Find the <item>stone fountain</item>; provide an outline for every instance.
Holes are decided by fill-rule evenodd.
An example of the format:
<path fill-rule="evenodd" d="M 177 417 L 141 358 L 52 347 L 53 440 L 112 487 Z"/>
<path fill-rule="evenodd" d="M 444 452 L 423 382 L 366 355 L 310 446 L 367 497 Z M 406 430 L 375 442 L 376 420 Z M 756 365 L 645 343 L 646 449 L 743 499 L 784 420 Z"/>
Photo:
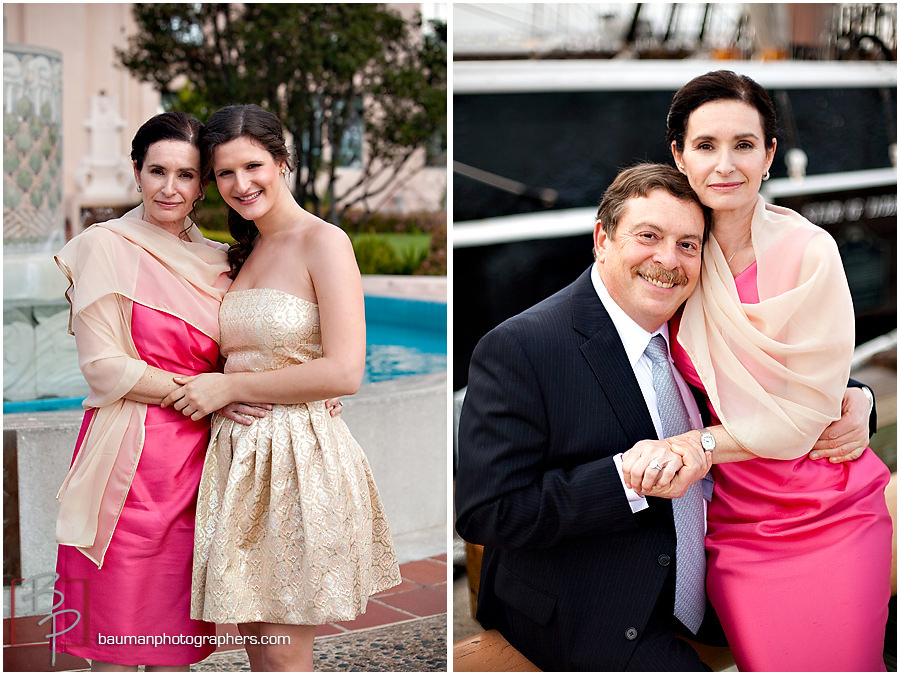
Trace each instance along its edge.
<path fill-rule="evenodd" d="M 51 257 L 65 242 L 62 161 L 62 64 L 59 52 L 31 46 L 6 43 L 4 47 L 4 174 L 3 197 L 4 400 L 17 401 L 51 396 L 62 397 L 86 394 L 83 379 L 68 366 L 74 357 L 74 340 L 62 341 L 57 336 L 66 334 L 65 280 Z"/>
<path fill-rule="evenodd" d="M 79 371 L 74 339 L 67 334 L 68 306 L 64 296 L 67 284 L 52 257 L 66 242 L 66 221 L 63 200 L 61 55 L 53 50 L 9 43 L 4 45 L 4 187 L 3 191 L 4 401 L 27 401 L 46 398 L 77 398 L 87 395 L 87 386 Z M 76 196 L 71 200 L 69 220 L 74 235 L 85 225 L 122 214 L 137 202 L 130 162 L 121 154 L 121 135 L 125 124 L 118 114 L 116 99 L 101 92 L 91 98 L 89 114 L 84 126 L 88 135 L 88 150 L 75 176 Z"/>

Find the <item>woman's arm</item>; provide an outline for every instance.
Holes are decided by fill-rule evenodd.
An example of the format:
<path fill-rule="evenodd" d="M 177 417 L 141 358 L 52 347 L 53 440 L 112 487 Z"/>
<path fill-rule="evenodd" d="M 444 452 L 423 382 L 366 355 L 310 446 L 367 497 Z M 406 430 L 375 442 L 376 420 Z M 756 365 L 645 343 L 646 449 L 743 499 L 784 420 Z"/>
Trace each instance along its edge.
<path fill-rule="evenodd" d="M 154 405 L 160 405 L 163 399 L 179 386 L 172 380 L 179 374 L 147 365 L 144 373 L 133 387 L 122 397 L 128 399 Z"/>
<path fill-rule="evenodd" d="M 172 405 L 184 414 L 198 419 L 236 400 L 290 404 L 321 400 L 355 393 L 361 383 L 365 366 L 365 329 L 364 302 L 361 279 L 349 239 L 338 227 L 317 227 L 312 236 L 304 239 L 307 250 L 301 251 L 315 290 L 319 310 L 323 356 L 309 362 L 269 371 L 203 375 L 192 378 L 175 378 L 175 382 L 184 385 L 164 398 L 162 405 Z"/>
<path fill-rule="evenodd" d="M 870 405 L 868 397 L 857 387 L 849 387 L 844 394 L 841 418 L 832 423 L 824 432 L 809 454 L 811 460 L 828 459 L 832 464 L 857 460 L 868 446 Z M 712 464 L 721 464 L 752 459 L 758 457 L 740 446 L 721 425 L 707 427 L 716 440 L 716 447 L 712 455 Z M 693 430 L 682 435 L 664 440 L 671 450 L 680 456 L 703 449 L 700 442 L 700 430 Z M 643 482 L 648 493 L 647 483 L 664 488 L 667 482 L 662 471 L 657 476 L 645 475 L 646 467 L 641 464 L 631 477 L 637 485 Z"/>
<path fill-rule="evenodd" d="M 714 436 L 716 442 L 715 449 L 712 453 L 712 464 L 721 464 L 747 460 L 758 457 L 738 444 L 722 425 L 717 425 L 705 428 Z M 702 448 L 701 441 L 701 430 L 693 430 L 679 436 L 667 439 L 675 452 L 682 454 L 689 449 Z"/>
<path fill-rule="evenodd" d="M 870 405 L 868 397 L 857 387 L 849 387 L 844 393 L 840 418 L 827 427 L 809 454 L 811 461 L 826 458 L 833 463 L 857 460 L 868 446 Z M 708 428 L 716 440 L 716 448 L 713 454 L 713 464 L 719 464 L 756 458 L 756 456 L 738 444 L 728 433 L 722 425 Z M 693 442 L 699 443 L 699 431 L 692 431 L 685 435 L 691 436 Z"/>
<path fill-rule="evenodd" d="M 151 366 L 139 358 L 131 337 L 131 326 L 128 318 L 131 312 L 131 301 L 115 294 L 109 294 L 90 305 L 73 317 L 72 324 L 81 371 L 91 389 L 91 403 L 100 407 L 122 398 L 144 403 L 159 405 L 163 399 L 178 387 L 172 380 L 179 374 Z"/>
<path fill-rule="evenodd" d="M 139 358 L 130 336 L 131 327 L 127 318 L 130 314 L 131 304 L 129 300 L 114 294 L 107 294 L 72 317 L 72 327 L 75 337 L 80 369 L 91 390 L 87 403 L 98 407 L 107 405 L 124 397 L 141 402 L 152 402 L 155 395 L 157 404 L 172 388 L 171 374 L 152 368 Z"/>
<path fill-rule="evenodd" d="M 118 399 L 126 399 L 159 406 L 163 399 L 179 387 L 173 380 L 179 374 L 151 366 L 137 357 L 130 335 L 131 328 L 126 318 L 130 313 L 130 301 L 110 293 L 77 314 L 72 321 L 81 370 L 91 389 L 90 404 L 98 406 L 106 405 Z M 264 417 L 269 406 L 264 405 L 252 406 L 236 403 L 219 412 L 224 416 L 243 424 L 251 424 L 253 417 Z"/>

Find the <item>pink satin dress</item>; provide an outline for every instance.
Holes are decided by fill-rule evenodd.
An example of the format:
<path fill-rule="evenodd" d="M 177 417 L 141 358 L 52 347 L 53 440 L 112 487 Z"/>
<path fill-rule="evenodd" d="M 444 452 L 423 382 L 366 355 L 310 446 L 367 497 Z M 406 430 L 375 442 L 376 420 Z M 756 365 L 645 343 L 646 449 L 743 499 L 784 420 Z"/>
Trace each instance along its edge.
<path fill-rule="evenodd" d="M 890 478 L 886 465 L 868 448 L 858 461 L 834 464 L 826 460 L 811 461 L 806 455 L 793 461 L 758 459 L 713 465 L 714 495 L 709 507 L 706 546 L 708 554 L 707 589 L 740 671 L 884 671 L 883 652 L 890 588 L 892 524 L 883 492 Z M 755 263 L 735 279 L 741 302 L 758 303 Z M 681 346 L 673 338 L 672 357 L 688 383 L 703 389 L 696 371 Z"/>
<path fill-rule="evenodd" d="M 57 650 L 81 657 L 125 665 L 184 665 L 202 660 L 216 649 L 208 638 L 215 635 L 215 624 L 190 619 L 192 561 L 197 494 L 209 435 L 209 418 L 195 422 L 173 409 L 148 404 L 145 425 L 145 441 L 136 472 L 101 569 L 74 547 L 59 546 L 56 589 L 63 594 L 57 612 L 73 608 L 82 614 L 75 628 L 57 637 Z M 174 316 L 133 303 L 132 336 L 140 357 L 152 366 L 177 373 L 193 375 L 214 370 L 218 360 L 218 345 L 209 337 Z M 69 611 L 56 617 L 56 632 L 64 631 L 76 617 Z M 76 454 L 88 428 L 94 410 L 87 410 L 77 441 Z"/>

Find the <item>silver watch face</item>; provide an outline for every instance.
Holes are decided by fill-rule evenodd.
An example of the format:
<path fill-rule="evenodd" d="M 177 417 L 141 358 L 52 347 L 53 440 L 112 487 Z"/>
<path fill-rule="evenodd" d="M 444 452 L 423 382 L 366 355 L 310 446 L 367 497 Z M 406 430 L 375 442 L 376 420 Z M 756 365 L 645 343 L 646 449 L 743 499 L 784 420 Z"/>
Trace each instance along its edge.
<path fill-rule="evenodd" d="M 716 445 L 714 436 L 708 431 L 701 432 L 701 444 L 704 449 L 709 451 L 714 450 Z"/>

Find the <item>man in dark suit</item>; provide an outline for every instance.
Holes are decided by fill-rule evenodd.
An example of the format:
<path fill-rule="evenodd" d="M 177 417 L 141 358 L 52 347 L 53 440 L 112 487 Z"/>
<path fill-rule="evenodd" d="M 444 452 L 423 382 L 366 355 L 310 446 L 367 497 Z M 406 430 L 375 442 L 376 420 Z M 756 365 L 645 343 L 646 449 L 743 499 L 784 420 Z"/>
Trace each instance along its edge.
<path fill-rule="evenodd" d="M 480 584 L 478 619 L 486 627 L 495 627 L 533 663 L 545 670 L 702 670 L 706 668 L 687 644 L 675 638 L 676 620 L 672 614 L 676 540 L 670 499 L 648 496 L 644 508 L 632 509 L 642 498 L 624 487 L 620 455 L 644 439 L 660 438 L 635 369 L 641 367 L 645 388 L 649 385 L 649 364 L 641 364 L 642 353 L 654 332 L 668 336 L 666 323 L 697 285 L 705 223 L 704 212 L 683 176 L 665 165 L 640 165 L 621 173 L 603 196 L 594 236 L 596 263 L 568 287 L 489 332 L 474 350 L 459 428 L 459 465 L 456 482 L 457 531 L 466 540 L 485 545 Z M 704 457 L 697 457 L 654 495 L 679 496 L 709 469 Z M 697 404 L 680 382 L 693 423 L 700 425 Z"/>
<path fill-rule="evenodd" d="M 490 331 L 478 344 L 472 356 L 467 390 L 459 424 L 459 461 L 455 490 L 458 533 L 467 541 L 484 545 L 477 618 L 485 628 L 494 628 L 543 670 L 686 671 L 709 670 L 689 645 L 676 636 L 694 633 L 675 618 L 676 538 L 672 504 L 709 469 L 709 454 L 660 456 L 656 487 L 638 494 L 628 488 L 621 462 L 630 470 L 644 440 L 666 437 L 645 347 L 657 333 L 668 342 L 667 322 L 698 283 L 706 215 L 683 176 L 670 166 L 645 164 L 623 171 L 604 194 L 594 232 L 595 263 L 571 285 Z M 867 427 L 857 405 L 856 415 L 831 426 L 815 449 L 825 455 L 854 459 Z M 692 427 L 702 428 L 698 407 L 685 382 L 672 370 Z M 646 456 L 635 474 L 645 476 Z M 716 624 L 713 612 L 707 608 L 708 623 Z"/>

